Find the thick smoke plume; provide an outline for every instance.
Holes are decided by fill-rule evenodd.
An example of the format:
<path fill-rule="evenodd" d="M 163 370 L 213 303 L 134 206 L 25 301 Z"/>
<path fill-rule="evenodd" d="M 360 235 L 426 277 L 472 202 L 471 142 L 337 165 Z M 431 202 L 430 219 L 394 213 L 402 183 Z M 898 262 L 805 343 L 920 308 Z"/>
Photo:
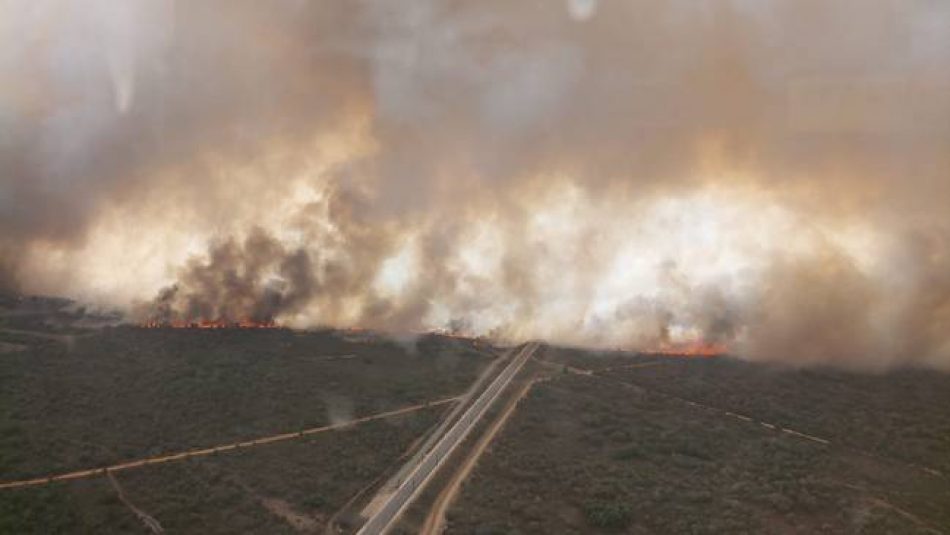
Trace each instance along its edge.
<path fill-rule="evenodd" d="M 662 347 L 693 341 L 724 345 L 743 358 L 871 368 L 908 364 L 950 368 L 950 39 L 950 4 L 937 0 L 674 0 L 527 2 L 409 0 L 225 2 L 11 0 L 0 4 L 0 288 L 60 294 L 127 308 L 135 319 L 276 321 L 293 326 L 361 326 L 397 330 L 446 329 L 518 339 L 535 337 L 597 346 Z"/>
<path fill-rule="evenodd" d="M 161 291 L 155 301 L 146 306 L 142 313 L 151 315 L 151 320 L 162 324 L 177 321 L 192 322 L 211 319 L 226 322 L 248 321 L 258 323 L 271 323 L 277 315 L 293 312 L 312 298 L 316 289 L 313 267 L 307 250 L 300 248 L 289 251 L 273 238 L 256 229 L 241 244 L 231 240 L 211 246 L 206 263 L 194 258 L 181 273 L 179 282 Z"/>

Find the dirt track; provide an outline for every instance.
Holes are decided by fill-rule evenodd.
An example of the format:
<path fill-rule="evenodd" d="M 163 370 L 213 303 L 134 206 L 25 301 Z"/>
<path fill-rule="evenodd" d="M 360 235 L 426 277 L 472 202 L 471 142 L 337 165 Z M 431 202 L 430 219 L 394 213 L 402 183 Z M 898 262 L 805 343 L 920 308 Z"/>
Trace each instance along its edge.
<path fill-rule="evenodd" d="M 357 424 L 391 417 L 417 411 L 427 408 L 457 401 L 459 397 L 454 397 L 406 407 L 351 420 L 346 422 L 264 437 L 247 441 L 225 444 L 207 448 L 182 452 L 125 462 L 109 466 L 82 470 L 26 480 L 12 481 L 0 483 L 0 489 L 5 489 L 41 485 L 61 481 L 93 477 L 113 472 L 151 465 L 210 455 L 217 453 L 288 440 L 313 434 L 341 429 Z"/>
<path fill-rule="evenodd" d="M 145 527 L 155 534 L 160 534 L 165 532 L 161 525 L 156 519 L 139 508 L 129 501 L 123 489 L 111 471 L 107 472 L 108 478 L 120 501 L 141 521 Z"/>

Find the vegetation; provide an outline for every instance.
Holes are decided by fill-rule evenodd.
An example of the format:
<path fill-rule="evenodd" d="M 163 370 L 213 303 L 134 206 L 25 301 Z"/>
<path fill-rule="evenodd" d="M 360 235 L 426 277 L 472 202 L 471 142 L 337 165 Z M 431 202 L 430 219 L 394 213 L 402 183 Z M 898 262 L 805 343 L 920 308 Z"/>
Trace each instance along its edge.
<path fill-rule="evenodd" d="M 950 375 L 921 370 L 901 370 L 878 374 L 851 373 L 825 369 L 793 370 L 723 358 L 711 359 L 683 359 L 669 359 L 664 365 L 615 371 L 613 376 L 656 391 L 714 406 L 779 426 L 828 439 L 837 444 L 891 459 L 932 468 L 950 476 Z"/>
<path fill-rule="evenodd" d="M 950 375 L 908 369 L 877 376 L 828 370 L 792 370 L 719 358 L 695 359 L 545 347 L 546 364 L 530 362 L 519 381 L 543 373 L 471 475 L 447 517 L 448 533 L 950 533 Z M 15 349 L 0 352 L 0 480 L 22 479 L 315 427 L 455 395 L 466 389 L 491 358 L 470 341 L 436 336 L 401 342 L 368 334 L 326 331 L 153 329 L 118 327 L 93 330 L 80 326 L 86 316 L 54 300 L 4 301 L 0 295 L 0 342 Z M 397 417 L 273 444 L 115 473 L 127 499 L 159 521 L 168 533 L 282 533 L 323 530 L 336 512 L 357 510 L 346 502 L 399 464 L 401 456 L 449 407 L 437 405 Z M 0 533 L 136 533 L 145 529 L 105 476 L 35 487 L 0 490 Z M 396 531 L 412 532 L 451 472 L 440 473 Z M 477 431 L 447 465 L 456 467 L 478 435 Z M 828 440 L 829 444 L 786 432 L 784 428 Z"/>
<path fill-rule="evenodd" d="M 431 335 L 397 340 L 363 332 L 263 330 L 145 329 L 127 326 L 92 329 L 83 326 L 86 313 L 66 310 L 66 301 L 0 299 L 0 342 L 16 345 L 16 350 L 0 353 L 0 481 L 25 479 L 223 444 L 336 423 L 463 393 L 493 356 L 469 340 Z M 280 442 L 114 473 L 128 500 L 155 518 L 170 533 L 289 533 L 298 530 L 319 531 L 351 497 L 398 463 L 398 459 L 450 406 L 438 405 L 390 418 Z M 104 476 L 0 491 L 0 533 L 134 533 L 147 531 Z"/>
<path fill-rule="evenodd" d="M 417 437 L 436 422 L 440 409 L 433 408 L 390 420 L 369 422 L 343 431 L 314 435 L 301 439 L 187 462 L 156 466 L 124 473 L 120 477 L 127 493 L 135 499 L 137 505 L 152 514 L 170 533 L 274 533 L 293 532 L 294 526 L 283 514 L 290 513 L 312 526 L 313 531 L 321 530 L 333 514 L 361 489 L 372 482 L 397 461 Z"/>
<path fill-rule="evenodd" d="M 301 526 L 310 531 L 321 530 L 332 514 L 343 506 L 348 499 L 396 462 L 416 438 L 437 420 L 439 409 L 432 408 L 391 419 L 368 422 L 351 428 L 213 456 L 122 471 L 115 474 L 129 500 L 153 517 L 170 533 L 254 533 L 269 534 L 292 533 Z M 93 479 L 59 483 L 48 486 L 0 491 L 0 533 L 36 534 L 71 533 L 143 533 L 143 525 L 119 500 L 115 491 L 103 476 Z"/>
<path fill-rule="evenodd" d="M 47 486 L 5 490 L 0 493 L 0 534 L 58 534 L 62 533 L 79 534 L 142 533 L 142 526 L 136 518 L 122 503 L 106 479 L 99 479 L 57 483 Z"/>
<path fill-rule="evenodd" d="M 653 355 L 615 350 L 592 351 L 587 349 L 570 347 L 544 346 L 542 355 L 545 360 L 559 365 L 573 367 L 588 370 L 600 370 L 628 366 L 634 366 L 655 361 L 660 357 Z"/>
<path fill-rule="evenodd" d="M 591 525 L 598 528 L 611 529 L 620 529 L 626 527 L 631 521 L 631 509 L 626 503 L 613 501 L 599 501 L 591 504 L 586 507 L 586 517 Z"/>
<path fill-rule="evenodd" d="M 31 344 L 28 350 L 0 354 L 0 472 L 5 480 L 27 478 L 314 427 L 455 395 L 465 390 L 489 359 L 473 349 L 470 342 L 438 337 L 421 338 L 415 345 L 398 344 L 387 339 L 353 340 L 330 331 L 300 333 L 284 330 L 215 330 L 145 329 L 124 327 L 105 329 L 70 343 L 0 333 L 0 339 Z"/>
<path fill-rule="evenodd" d="M 822 444 L 689 404 L 675 398 L 606 377 L 553 373 L 551 380 L 536 384 L 490 451 L 478 465 L 448 516 L 449 533 L 836 533 L 923 533 L 950 528 L 950 480 L 909 469 L 900 463 L 860 454 L 851 449 Z M 735 397 L 760 395 L 750 384 L 740 391 L 738 382 L 732 385 Z M 630 377 L 655 367 L 644 367 L 622 372 Z M 862 378 L 853 376 L 855 390 L 864 386 Z"/>

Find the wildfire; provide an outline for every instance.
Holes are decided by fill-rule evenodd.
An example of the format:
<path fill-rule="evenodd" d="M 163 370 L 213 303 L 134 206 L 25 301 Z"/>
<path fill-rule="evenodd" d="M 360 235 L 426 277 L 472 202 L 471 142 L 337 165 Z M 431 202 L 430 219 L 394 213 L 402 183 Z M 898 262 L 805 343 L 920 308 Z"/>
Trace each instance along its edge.
<path fill-rule="evenodd" d="M 658 348 L 648 351 L 648 353 L 659 355 L 674 356 L 701 357 L 711 357 L 723 355 L 728 352 L 728 348 L 725 344 L 700 340 L 696 341 L 677 343 L 669 343 L 663 344 Z"/>
<path fill-rule="evenodd" d="M 213 320 L 198 320 L 194 321 L 176 320 L 166 321 L 150 320 L 140 324 L 140 327 L 147 328 L 166 328 L 189 329 L 270 329 L 278 327 L 276 323 L 272 320 L 259 321 L 261 320 L 244 319 L 235 321 L 220 319 Z"/>
<path fill-rule="evenodd" d="M 451 338 L 463 340 L 468 340 L 474 338 L 470 335 L 463 334 L 458 332 L 445 329 L 435 329 L 422 333 L 425 334 L 429 334 L 447 338 Z"/>

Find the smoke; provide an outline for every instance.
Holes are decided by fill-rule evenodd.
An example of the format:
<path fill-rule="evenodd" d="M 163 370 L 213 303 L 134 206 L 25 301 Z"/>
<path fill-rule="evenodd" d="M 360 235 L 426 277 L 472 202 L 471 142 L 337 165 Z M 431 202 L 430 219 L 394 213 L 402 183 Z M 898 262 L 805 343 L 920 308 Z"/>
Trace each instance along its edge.
<path fill-rule="evenodd" d="M 192 259 L 180 274 L 178 283 L 162 290 L 157 299 L 142 312 L 153 315 L 151 319 L 160 322 L 181 321 L 192 322 L 203 320 L 270 322 L 279 314 L 293 313 L 313 297 L 318 288 L 314 275 L 310 254 L 304 249 L 287 250 L 273 238 L 255 227 L 242 244 L 232 239 L 211 246 L 207 261 Z"/>
<path fill-rule="evenodd" d="M 0 10 L 0 288 L 60 294 L 127 308 L 136 318 L 274 320 L 293 326 L 360 326 L 399 330 L 445 329 L 517 339 L 536 337 L 599 346 L 651 347 L 692 340 L 721 344 L 749 359 L 873 368 L 907 364 L 950 367 L 950 76 L 950 6 L 935 0 L 747 0 L 513 3 L 500 1 L 312 2 L 298 0 L 205 2 L 8 0 Z"/>

